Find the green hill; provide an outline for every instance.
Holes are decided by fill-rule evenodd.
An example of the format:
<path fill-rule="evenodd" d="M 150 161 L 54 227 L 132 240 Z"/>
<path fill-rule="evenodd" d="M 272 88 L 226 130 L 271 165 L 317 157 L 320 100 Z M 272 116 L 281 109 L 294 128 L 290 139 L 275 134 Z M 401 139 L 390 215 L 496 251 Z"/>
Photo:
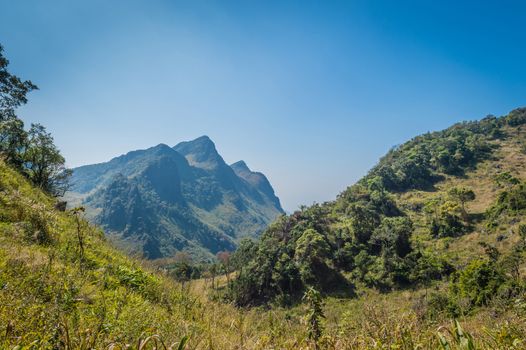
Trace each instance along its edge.
<path fill-rule="evenodd" d="M 275 222 L 263 235 L 257 247 L 238 253 L 237 260 L 244 261 L 243 268 L 228 294 L 229 299 L 240 305 L 251 305 L 273 301 L 288 304 L 297 301 L 310 286 L 330 295 L 353 296 L 360 287 L 374 288 L 382 292 L 433 285 L 432 280 L 453 280 L 457 289 L 454 297 L 467 298 L 461 302 L 449 299 L 446 307 L 453 317 L 490 302 L 494 295 L 506 295 L 510 300 L 523 294 L 524 284 L 520 277 L 524 258 L 523 243 L 526 226 L 522 216 L 526 211 L 525 155 L 526 139 L 523 126 L 526 122 L 526 109 L 518 109 L 503 118 L 488 117 L 480 121 L 457 124 L 443 131 L 425 134 L 394 148 L 361 180 L 341 193 L 335 201 L 307 207 Z M 486 280 L 467 286 L 461 280 L 479 277 L 465 274 L 467 269 L 475 269 L 469 273 L 488 275 Z M 516 266 L 508 266 L 510 260 L 516 261 Z"/>
<path fill-rule="evenodd" d="M 196 258 L 210 260 L 218 251 L 232 251 L 241 237 L 257 237 L 271 221 L 284 212 L 267 178 L 261 173 L 252 172 L 243 161 L 231 166 L 227 165 L 217 151 L 213 142 L 205 135 L 195 140 L 181 143 L 172 148 L 163 144 L 144 150 L 130 152 L 105 163 L 85 166 L 73 169 L 72 186 L 66 197 L 68 201 L 87 206 L 89 217 L 102 226 L 109 235 L 124 249 L 137 252 L 151 259 L 174 256 L 177 251 L 186 251 Z"/>

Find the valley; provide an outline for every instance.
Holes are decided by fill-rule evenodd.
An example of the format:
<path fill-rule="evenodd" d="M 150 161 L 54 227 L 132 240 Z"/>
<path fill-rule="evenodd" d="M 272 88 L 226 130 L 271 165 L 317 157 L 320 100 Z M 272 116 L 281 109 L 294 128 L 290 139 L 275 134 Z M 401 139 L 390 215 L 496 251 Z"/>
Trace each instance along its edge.
<path fill-rule="evenodd" d="M 526 128 L 525 86 L 524 3 L 415 2 L 173 1 L 46 1 L 26 0 L 0 4 L 0 350 L 519 350 L 526 349 Z M 24 78 L 26 73 L 38 80 L 38 85 Z"/>

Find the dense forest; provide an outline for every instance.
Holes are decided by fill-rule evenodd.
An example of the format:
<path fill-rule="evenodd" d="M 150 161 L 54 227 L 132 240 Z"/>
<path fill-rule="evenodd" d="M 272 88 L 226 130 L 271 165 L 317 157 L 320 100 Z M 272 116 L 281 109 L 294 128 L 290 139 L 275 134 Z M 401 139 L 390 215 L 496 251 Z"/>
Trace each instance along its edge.
<path fill-rule="evenodd" d="M 234 252 L 219 251 L 216 262 L 202 265 L 183 252 L 159 261 L 143 261 L 126 256 L 109 242 L 101 229 L 85 221 L 84 207 L 66 208 L 59 198 L 67 189 L 70 172 L 47 130 L 39 124 L 26 129 L 16 112 L 36 86 L 9 73 L 8 62 L 0 49 L 0 204 L 0 347 L 8 349 L 437 349 L 522 349 L 526 344 L 526 290 L 525 269 L 526 247 L 526 108 L 519 108 L 502 117 L 489 116 L 479 121 L 460 123 L 442 131 L 424 134 L 390 150 L 366 176 L 342 192 L 334 201 L 305 207 L 272 223 L 257 240 L 243 239 Z"/>

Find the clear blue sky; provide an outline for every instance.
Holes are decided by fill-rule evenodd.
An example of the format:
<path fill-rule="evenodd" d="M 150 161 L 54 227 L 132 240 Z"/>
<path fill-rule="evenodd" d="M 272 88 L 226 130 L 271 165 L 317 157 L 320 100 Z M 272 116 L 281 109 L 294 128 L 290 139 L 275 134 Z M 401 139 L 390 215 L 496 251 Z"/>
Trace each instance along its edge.
<path fill-rule="evenodd" d="M 490 113 L 500 115 L 526 103 L 526 6 L 524 1 L 315 1 L 88 0 L 0 0 L 0 41 L 4 46 L 13 72 L 36 83 L 42 89 L 31 94 L 31 102 L 19 112 L 26 122 L 40 122 L 48 127 L 71 166 L 104 161 L 133 149 L 145 148 L 162 142 L 170 145 L 205 134 L 210 136 L 228 163 L 243 159 L 252 168 L 266 173 L 288 211 L 300 205 L 329 200 L 364 174 L 390 147 L 426 131 L 441 129 L 457 121 L 480 118 Z"/>

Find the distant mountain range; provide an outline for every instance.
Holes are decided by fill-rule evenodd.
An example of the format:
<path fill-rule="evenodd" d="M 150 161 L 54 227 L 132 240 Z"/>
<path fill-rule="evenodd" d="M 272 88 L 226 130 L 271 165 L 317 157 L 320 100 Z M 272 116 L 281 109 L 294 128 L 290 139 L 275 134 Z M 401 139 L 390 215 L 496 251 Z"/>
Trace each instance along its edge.
<path fill-rule="evenodd" d="M 133 151 L 104 163 L 83 166 L 73 169 L 72 187 L 65 197 L 71 205 L 85 205 L 90 220 L 101 225 L 109 236 L 126 250 L 139 253 L 150 259 L 173 256 L 177 251 L 186 251 L 199 258 L 206 259 L 220 251 L 234 249 L 240 238 L 257 236 L 278 216 L 284 212 L 268 179 L 261 173 L 250 170 L 243 160 L 228 166 L 218 152 L 214 144 L 206 135 L 191 141 L 180 143 L 173 148 L 163 144 L 144 150 Z"/>

